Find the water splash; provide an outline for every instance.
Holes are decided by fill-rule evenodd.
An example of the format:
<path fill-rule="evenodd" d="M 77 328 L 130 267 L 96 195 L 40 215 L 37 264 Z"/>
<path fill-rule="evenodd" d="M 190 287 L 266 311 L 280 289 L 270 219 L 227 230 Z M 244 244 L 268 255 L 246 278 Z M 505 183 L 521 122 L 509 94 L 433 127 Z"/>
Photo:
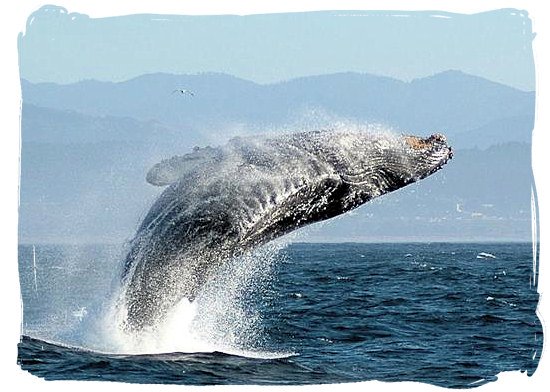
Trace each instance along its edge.
<path fill-rule="evenodd" d="M 34 285 L 35 294 L 39 293 L 38 292 L 37 283 L 37 277 L 36 258 L 36 252 L 35 245 L 32 245 L 32 260 L 33 266 L 32 264 L 33 269 Z"/>
<path fill-rule="evenodd" d="M 88 343 L 95 351 L 133 355 L 173 353 L 218 352 L 248 357 L 270 359 L 291 356 L 293 352 L 280 352 L 267 349 L 264 345 L 265 335 L 263 330 L 261 313 L 256 300 L 261 292 L 267 288 L 273 276 L 273 267 L 280 256 L 279 251 L 287 245 L 288 240 L 279 240 L 230 261 L 221 267 L 213 277 L 208 281 L 195 301 L 191 302 L 184 298 L 173 308 L 164 320 L 153 327 L 137 332 L 128 331 L 124 328 L 125 300 L 125 287 L 121 286 L 108 306 L 100 324 L 101 336 L 94 336 Z"/>

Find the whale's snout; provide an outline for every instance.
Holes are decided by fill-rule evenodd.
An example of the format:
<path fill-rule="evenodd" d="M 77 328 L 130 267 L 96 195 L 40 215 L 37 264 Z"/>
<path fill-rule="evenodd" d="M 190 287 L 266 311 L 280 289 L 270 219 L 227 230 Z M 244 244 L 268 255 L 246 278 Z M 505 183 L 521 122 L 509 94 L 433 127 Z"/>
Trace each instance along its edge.
<path fill-rule="evenodd" d="M 404 136 L 404 145 L 410 155 L 410 161 L 415 172 L 413 177 L 417 179 L 423 178 L 441 169 L 449 160 L 453 158 L 454 153 L 452 148 L 448 144 L 446 136 L 440 133 L 435 133 L 430 136 L 425 138 L 416 136 Z"/>
<path fill-rule="evenodd" d="M 445 162 L 453 157 L 453 151 L 452 147 L 448 145 L 446 136 L 440 133 L 435 133 L 430 136 L 426 138 L 419 137 L 415 136 L 405 136 L 404 139 L 407 147 L 411 148 L 415 151 L 421 152 L 425 152 L 431 154 L 444 158 Z"/>
<path fill-rule="evenodd" d="M 452 159 L 453 155 L 453 151 L 452 147 L 448 145 L 446 136 L 439 133 L 435 133 L 427 139 L 433 150 L 437 151 L 438 150 L 443 151 L 446 160 Z"/>
<path fill-rule="evenodd" d="M 428 138 L 428 140 L 434 143 L 446 143 L 447 141 L 447 140 L 446 136 L 440 133 L 435 133 Z"/>
<path fill-rule="evenodd" d="M 405 143 L 410 147 L 416 150 L 425 150 L 440 147 L 447 147 L 447 139 L 445 135 L 438 133 L 436 133 L 426 138 L 415 136 L 405 136 Z"/>
<path fill-rule="evenodd" d="M 439 150 L 443 153 L 444 161 L 445 164 L 449 159 L 452 159 L 453 155 L 453 151 L 452 147 L 448 145 L 446 136 L 439 133 L 437 133 L 432 135 L 428 138 L 432 146 L 432 150 L 437 151 Z"/>

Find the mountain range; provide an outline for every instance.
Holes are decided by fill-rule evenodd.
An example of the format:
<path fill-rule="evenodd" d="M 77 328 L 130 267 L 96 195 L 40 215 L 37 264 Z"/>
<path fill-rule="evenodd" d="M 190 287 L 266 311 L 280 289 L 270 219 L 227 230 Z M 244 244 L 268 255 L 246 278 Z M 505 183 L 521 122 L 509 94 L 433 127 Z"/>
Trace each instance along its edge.
<path fill-rule="evenodd" d="M 48 83 L 33 84 L 22 80 L 23 102 L 41 107 L 58 109 L 96 116 L 130 117 L 142 121 L 155 121 L 183 132 L 185 137 L 190 137 L 199 130 L 217 134 L 227 131 L 228 126 L 243 124 L 258 130 L 294 126 L 321 126 L 343 119 L 354 122 L 381 123 L 404 132 L 425 134 L 439 130 L 451 138 L 484 127 L 503 130 L 487 134 L 497 138 L 494 142 L 506 141 L 509 132 L 517 132 L 517 126 L 512 130 L 500 127 L 502 122 L 513 121 L 529 136 L 532 127 L 534 111 L 535 92 L 526 92 L 457 71 L 448 71 L 433 76 L 408 82 L 368 74 L 344 73 L 306 77 L 275 84 L 258 84 L 228 75 L 207 73 L 195 75 L 150 74 L 119 83 L 101 82 L 92 80 L 66 85 L 59 85 Z M 173 92 L 180 87 L 195 92 L 193 96 Z M 481 133 L 480 138 L 487 143 Z"/>
<path fill-rule="evenodd" d="M 219 144 L 236 135 L 310 129 L 378 123 L 400 132 L 427 135 L 436 131 L 445 133 L 456 151 L 455 157 L 444 170 L 430 178 L 382 198 L 336 220 L 320 225 L 320 229 L 308 230 L 302 239 L 319 241 L 426 240 L 529 240 L 531 236 L 531 188 L 532 182 L 530 144 L 534 115 L 535 93 L 522 91 L 457 71 L 449 71 L 409 82 L 365 74 L 347 73 L 314 76 L 264 85 L 222 74 L 177 75 L 153 74 L 118 83 L 89 80 L 67 85 L 21 81 L 23 97 L 22 124 L 20 238 L 21 242 L 102 242 L 128 239 L 149 205 L 160 190 L 145 183 L 144 176 L 149 167 L 161 159 L 186 152 L 196 145 Z M 192 91 L 195 95 L 178 93 L 177 88 Z"/>

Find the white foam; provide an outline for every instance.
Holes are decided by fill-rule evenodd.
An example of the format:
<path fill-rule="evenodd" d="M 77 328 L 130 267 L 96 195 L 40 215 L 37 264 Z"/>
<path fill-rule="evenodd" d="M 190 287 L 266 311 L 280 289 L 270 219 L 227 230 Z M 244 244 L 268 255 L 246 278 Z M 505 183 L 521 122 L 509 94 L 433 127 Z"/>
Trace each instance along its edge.
<path fill-rule="evenodd" d="M 476 257 L 478 259 L 496 259 L 496 256 L 492 254 L 484 252 L 480 252 Z"/>
<path fill-rule="evenodd" d="M 123 327 L 125 314 L 124 287 L 120 288 L 112 303 L 108 306 L 100 325 L 101 333 L 90 340 L 87 348 L 104 353 L 130 355 L 148 355 L 178 353 L 207 353 L 218 352 L 252 358 L 273 359 L 296 355 L 295 353 L 266 350 L 261 344 L 262 340 L 261 317 L 259 310 L 249 306 L 243 299 L 253 290 L 261 290 L 271 277 L 271 267 L 277 256 L 279 250 L 286 245 L 283 240 L 263 247 L 254 252 L 234 260 L 225 266 L 207 282 L 203 290 L 193 303 L 183 298 L 162 322 L 151 328 L 137 332 L 128 331 Z"/>

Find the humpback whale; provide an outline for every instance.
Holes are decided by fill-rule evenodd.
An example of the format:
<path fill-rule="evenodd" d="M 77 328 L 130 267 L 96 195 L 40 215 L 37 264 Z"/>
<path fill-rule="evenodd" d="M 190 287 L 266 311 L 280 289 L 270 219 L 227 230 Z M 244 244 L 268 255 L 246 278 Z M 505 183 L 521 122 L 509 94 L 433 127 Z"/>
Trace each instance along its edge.
<path fill-rule="evenodd" d="M 211 275 L 225 262 L 300 227 L 340 215 L 382 195 L 424 178 L 440 169 L 453 155 L 443 135 L 437 134 L 424 138 L 414 136 L 358 131 L 310 131 L 272 136 L 238 137 L 219 147 L 195 148 L 192 152 L 160 162 L 147 173 L 146 181 L 157 186 L 166 186 L 141 223 L 134 238 L 130 241 L 123 272 L 125 309 L 124 329 L 134 331 L 154 328 L 183 297 L 193 301 Z"/>

